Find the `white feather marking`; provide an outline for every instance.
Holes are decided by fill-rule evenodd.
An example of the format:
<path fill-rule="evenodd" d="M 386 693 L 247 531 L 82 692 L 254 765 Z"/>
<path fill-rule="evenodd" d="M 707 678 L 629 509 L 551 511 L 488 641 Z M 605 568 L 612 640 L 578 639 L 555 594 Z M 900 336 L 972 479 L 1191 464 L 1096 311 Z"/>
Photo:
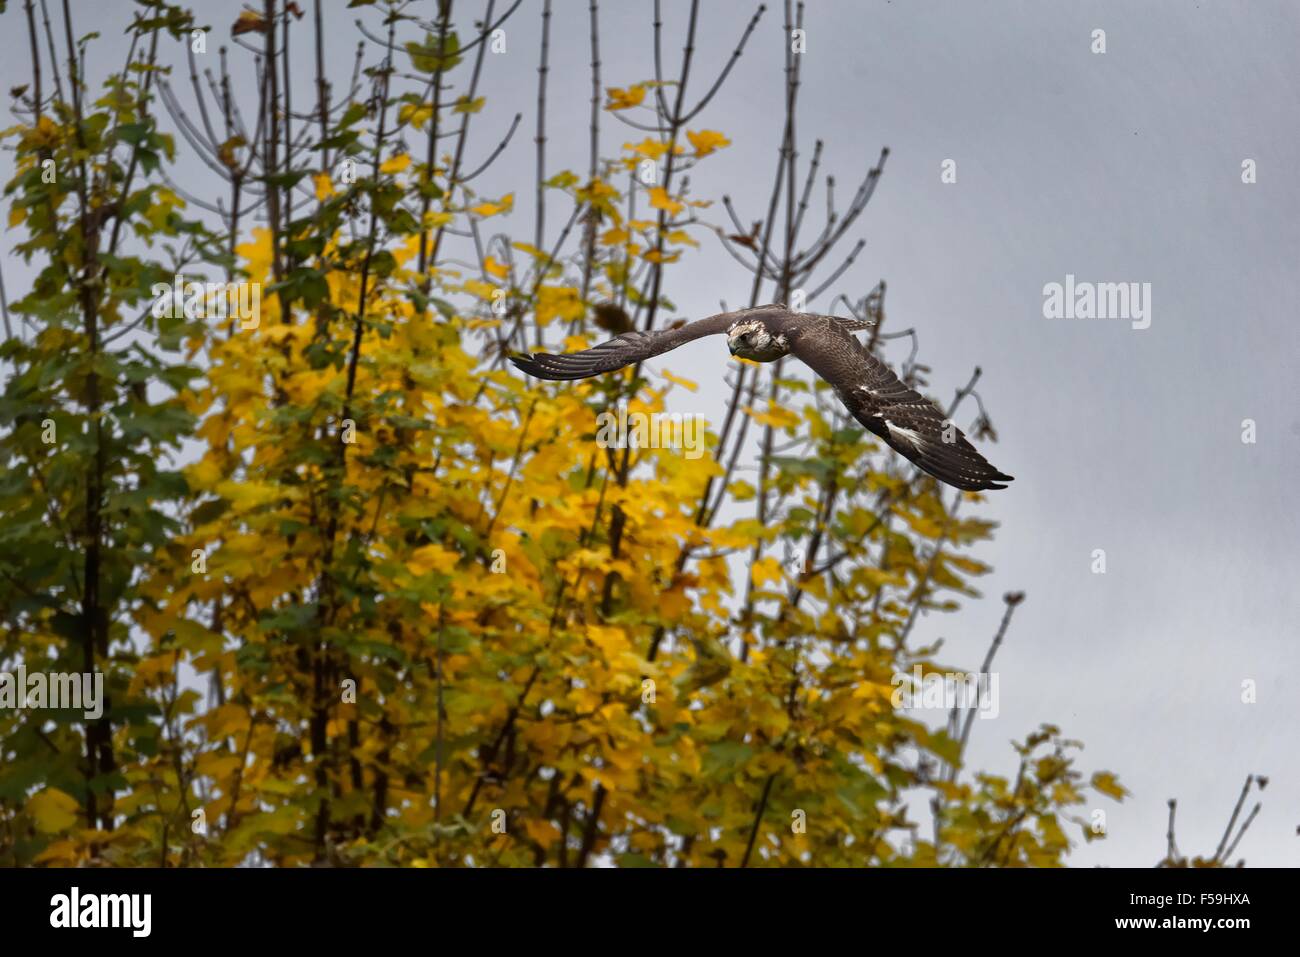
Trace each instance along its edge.
<path fill-rule="evenodd" d="M 897 426 L 886 420 L 886 425 L 891 434 L 901 437 L 914 447 L 919 448 L 923 438 L 921 434 L 913 430 Z"/>

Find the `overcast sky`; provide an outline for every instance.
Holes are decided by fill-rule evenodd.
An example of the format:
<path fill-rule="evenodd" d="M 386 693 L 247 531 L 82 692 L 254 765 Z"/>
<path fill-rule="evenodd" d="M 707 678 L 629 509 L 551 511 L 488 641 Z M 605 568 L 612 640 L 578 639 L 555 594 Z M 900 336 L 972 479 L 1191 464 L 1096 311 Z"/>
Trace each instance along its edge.
<path fill-rule="evenodd" d="M 976 667 L 1001 616 L 1004 590 L 1027 591 L 999 657 L 1001 716 L 975 724 L 972 765 L 1013 775 L 1010 742 L 1049 720 L 1087 745 L 1081 766 L 1114 770 L 1134 795 L 1119 806 L 1107 800 L 1109 839 L 1075 851 L 1071 863 L 1150 866 L 1164 855 L 1167 798 L 1179 798 L 1178 840 L 1183 853 L 1211 855 L 1247 773 L 1268 775 L 1263 809 L 1237 853 L 1253 865 L 1300 864 L 1300 760 L 1296 759 L 1300 695 L 1284 681 L 1298 662 L 1296 474 L 1300 471 L 1300 338 L 1295 319 L 1300 259 L 1300 8 L 1293 3 L 845 3 L 809 3 L 800 118 L 803 159 L 820 137 L 843 199 L 886 144 L 892 152 L 875 197 L 856 231 L 869 245 L 834 290 L 858 298 L 885 277 L 890 328 L 916 327 L 933 394 L 946 400 L 982 365 L 980 389 L 1001 441 L 980 446 L 1017 481 L 978 508 L 1001 523 L 996 540 L 975 553 L 997 569 L 979 584 L 986 597 L 953 616 L 929 615 L 913 641 L 945 637 L 944 662 Z M 779 3 L 770 8 L 725 89 L 692 127 L 723 130 L 733 144 L 691 176 L 696 197 L 734 196 L 745 222 L 762 217 L 778 145 L 783 40 Z M 507 25 L 507 54 L 487 58 L 482 91 L 489 101 L 475 139 L 485 153 L 520 110 L 524 126 L 498 164 L 476 184 L 488 196 L 517 191 L 511 230 L 531 242 L 532 133 L 541 0 L 527 0 Z M 586 3 L 557 2 L 552 31 L 548 168 L 585 171 L 590 84 Z M 679 316 L 694 318 L 748 302 L 750 277 L 702 232 L 702 250 L 675 267 L 668 284 Z M 1044 318 L 1044 285 L 1076 281 L 1150 283 L 1150 328 L 1120 320 Z M 650 3 L 601 5 L 603 85 L 624 86 L 653 77 Z M 651 364 L 702 383 L 676 407 L 721 421 L 727 394 L 716 376 L 726 354 L 709 338 Z M 695 92 L 711 84 L 756 4 L 706 3 L 697 40 Z M 126 3 L 73 2 L 79 35 L 99 29 L 92 69 L 121 63 Z M 19 10 L 10 9 L 0 41 L 10 85 L 27 81 L 29 56 Z M 334 16 L 327 59 L 346 70 L 357 38 L 343 0 L 327 0 Z M 675 76 L 685 27 L 684 0 L 665 0 L 665 71 Z M 198 5 L 223 42 L 240 4 L 217 0 Z M 603 154 L 644 135 L 604 120 Z M 31 273 L 5 255 L 10 299 L 25 289 Z M 182 143 L 179 182 L 205 181 Z M 955 160 L 957 183 L 940 182 L 943 161 Z M 1257 703 L 1242 703 L 1242 681 L 1256 682 Z M 294 103 L 306 103 L 311 76 L 302 74 Z M 1106 574 L 1093 574 L 1094 550 L 1105 549 Z M 1243 161 L 1254 160 L 1257 183 L 1242 183 Z M 1242 443 L 1244 419 L 1255 421 L 1256 443 Z M 1093 53 L 1096 29 L 1105 30 L 1106 53 Z M 562 213 L 557 202 L 549 217 L 552 240 Z"/>

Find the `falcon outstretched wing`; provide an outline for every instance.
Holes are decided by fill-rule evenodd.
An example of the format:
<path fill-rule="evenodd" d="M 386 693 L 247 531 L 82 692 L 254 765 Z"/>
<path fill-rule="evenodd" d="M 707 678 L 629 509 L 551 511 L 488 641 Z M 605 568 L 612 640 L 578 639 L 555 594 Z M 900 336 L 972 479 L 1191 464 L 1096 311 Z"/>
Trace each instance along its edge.
<path fill-rule="evenodd" d="M 743 313 L 722 313 L 678 327 L 655 331 L 632 331 L 606 341 L 588 350 L 564 354 L 536 353 L 510 355 L 510 361 L 525 373 L 545 380 L 571 380 L 591 377 L 637 363 L 672 350 L 683 344 L 704 336 L 725 332 Z"/>
<path fill-rule="evenodd" d="M 933 403 L 906 385 L 837 322 L 809 323 L 792 339 L 791 352 L 832 385 L 854 418 L 896 451 L 926 472 L 955 487 L 971 491 L 1003 488 L 1012 478 L 993 467 Z"/>

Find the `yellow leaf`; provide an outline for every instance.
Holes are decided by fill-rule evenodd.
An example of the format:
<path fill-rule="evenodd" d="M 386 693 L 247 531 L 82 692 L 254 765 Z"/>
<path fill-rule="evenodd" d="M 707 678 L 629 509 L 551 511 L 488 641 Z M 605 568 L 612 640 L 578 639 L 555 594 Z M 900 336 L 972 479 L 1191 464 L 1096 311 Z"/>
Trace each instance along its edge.
<path fill-rule="evenodd" d="M 981 575 L 991 571 L 991 567 L 984 563 L 963 556 L 955 555 L 946 555 L 945 560 L 953 566 L 969 574 L 976 575 Z"/>
<path fill-rule="evenodd" d="M 469 279 L 464 283 L 463 287 L 465 291 L 486 301 L 492 301 L 500 288 L 477 279 Z"/>
<path fill-rule="evenodd" d="M 513 205 L 513 193 L 508 193 L 496 203 L 488 202 L 484 202 L 470 208 L 470 211 L 478 215 L 486 218 L 502 212 L 506 212 L 512 209 Z"/>
<path fill-rule="evenodd" d="M 697 391 L 698 387 L 697 383 L 687 379 L 676 376 L 664 369 L 661 374 L 664 378 L 673 383 L 681 386 L 693 392 Z"/>
<path fill-rule="evenodd" d="M 77 823 L 79 807 L 75 799 L 57 788 L 46 788 L 31 798 L 27 803 L 27 811 L 34 819 L 37 829 L 43 833 L 54 833 L 67 830 Z"/>
<path fill-rule="evenodd" d="M 251 510 L 279 500 L 284 497 L 285 489 L 281 486 L 271 482 L 243 481 L 226 481 L 220 483 L 215 490 L 217 494 L 229 501 L 236 509 Z"/>
<path fill-rule="evenodd" d="M 33 859 L 33 863 L 40 864 L 50 864 L 60 867 L 72 867 L 81 862 L 82 857 L 78 842 L 72 839 L 61 839 L 52 842 L 39 854 Z"/>
<path fill-rule="evenodd" d="M 535 313 L 537 324 L 544 326 L 557 318 L 569 321 L 581 319 L 585 312 L 578 290 L 573 287 L 552 287 L 548 286 L 538 289 Z"/>
<path fill-rule="evenodd" d="M 1117 800 L 1121 800 L 1128 792 L 1119 783 L 1112 772 L 1097 772 L 1092 775 L 1091 785 L 1097 790 Z"/>
<path fill-rule="evenodd" d="M 320 201 L 328 199 L 334 192 L 331 179 L 328 173 L 319 173 L 313 177 L 316 198 Z"/>
<path fill-rule="evenodd" d="M 749 407 L 744 407 L 744 411 L 757 423 L 775 428 L 788 428 L 797 425 L 800 421 L 798 416 L 789 410 L 774 405 L 766 412 L 760 412 Z"/>
<path fill-rule="evenodd" d="M 752 579 L 755 586 L 760 588 L 770 581 L 778 581 L 782 579 L 782 569 L 780 565 L 774 558 L 765 557 L 754 563 L 751 571 Z"/>
<path fill-rule="evenodd" d="M 645 761 L 644 752 L 636 748 L 622 748 L 606 751 L 604 757 L 617 768 L 624 771 L 633 771 L 640 767 Z"/>
<path fill-rule="evenodd" d="M 610 627 L 592 625 L 587 628 L 588 637 L 604 654 L 606 658 L 611 660 L 630 648 L 623 629 Z"/>
<path fill-rule="evenodd" d="M 239 754 L 234 754 L 218 752 L 204 752 L 199 755 L 195 761 L 195 770 L 201 775 L 219 780 L 231 777 L 238 771 L 243 762 Z"/>
<path fill-rule="evenodd" d="M 212 456 L 208 455 L 196 463 L 187 467 L 183 470 L 192 489 L 205 491 L 212 489 L 221 482 L 224 476 L 219 462 Z"/>
<path fill-rule="evenodd" d="M 617 110 L 626 109 L 640 104 L 644 99 L 646 92 L 645 84 L 637 84 L 625 89 L 610 87 L 606 89 L 608 99 L 604 107 L 609 110 Z"/>
<path fill-rule="evenodd" d="M 742 480 L 738 480 L 728 485 L 728 493 L 737 501 L 747 501 L 753 499 L 756 494 L 756 490 L 753 485 Z"/>
<path fill-rule="evenodd" d="M 247 145 L 246 140 L 240 136 L 233 136 L 222 143 L 218 150 L 218 158 L 222 164 L 232 169 L 238 169 L 239 163 L 235 151 L 238 147 Z"/>
<path fill-rule="evenodd" d="M 650 190 L 650 205 L 655 208 L 667 211 L 671 215 L 676 215 L 684 209 L 684 204 L 671 198 L 663 187 L 655 187 Z"/>
<path fill-rule="evenodd" d="M 265 33 L 268 28 L 268 23 L 260 14 L 251 10 L 243 10 L 231 28 L 232 35 L 235 36 L 250 32 L 256 32 Z"/>
<path fill-rule="evenodd" d="M 687 131 L 687 138 L 695 148 L 697 156 L 705 156 L 719 149 L 730 145 L 730 141 L 722 134 L 716 131 L 704 130 L 699 132 Z"/>
<path fill-rule="evenodd" d="M 499 278 L 505 278 L 508 274 L 509 270 L 508 266 L 498 261 L 490 255 L 484 259 L 483 265 L 485 270 L 489 273 Z"/>
<path fill-rule="evenodd" d="M 247 270 L 252 278 L 257 279 L 265 276 L 269 273 L 273 257 L 272 248 L 272 235 L 270 230 L 262 227 L 256 227 L 251 230 L 253 240 L 235 247 L 236 254 L 244 258 L 247 265 Z M 265 311 L 266 302 L 262 306 Z"/>
<path fill-rule="evenodd" d="M 250 724 L 248 711 L 237 703 L 229 702 L 224 705 L 217 707 L 207 717 L 209 740 L 216 740 L 231 735 L 243 735 L 247 730 Z"/>
<path fill-rule="evenodd" d="M 608 184 L 596 177 L 585 186 L 576 190 L 576 197 L 579 201 L 587 203 L 593 210 L 609 214 L 612 218 L 617 219 L 618 213 L 614 203 L 621 198 L 618 191 Z"/>
<path fill-rule="evenodd" d="M 407 563 L 408 569 L 417 576 L 421 576 L 435 570 L 445 574 L 450 573 L 455 567 L 460 557 L 458 553 L 443 548 L 436 544 L 430 544 L 415 550 L 411 555 Z"/>
<path fill-rule="evenodd" d="M 513 242 L 512 247 L 526 253 L 535 258 L 545 260 L 549 260 L 549 254 L 538 249 L 530 244 L 521 242 Z"/>
<path fill-rule="evenodd" d="M 624 148 L 649 159 L 657 160 L 667 153 L 669 148 L 667 143 L 648 137 L 638 144 L 628 142 L 624 143 Z M 684 149 L 677 145 L 673 151 L 675 155 L 684 153 Z"/>
<path fill-rule="evenodd" d="M 643 258 L 647 261 L 655 263 L 670 263 L 678 261 L 681 255 L 680 251 L 665 252 L 661 252 L 657 250 L 649 250 L 644 253 Z"/>
<path fill-rule="evenodd" d="M 381 164 L 380 168 L 380 172 L 384 174 L 390 174 L 399 173 L 406 169 L 410 164 L 411 160 L 408 154 L 403 153 L 392 157 Z"/>
<path fill-rule="evenodd" d="M 487 101 L 485 97 L 478 97 L 471 100 L 468 96 L 460 96 L 452 110 L 456 113 L 466 114 L 479 113 Z"/>
<path fill-rule="evenodd" d="M 403 124 L 409 124 L 417 128 L 423 128 L 432 115 L 432 104 L 413 104 L 409 103 L 403 105 L 399 113 L 399 122 Z"/>
<path fill-rule="evenodd" d="M 543 847 L 548 847 L 557 841 L 560 835 L 555 825 L 549 821 L 541 821 L 529 818 L 522 823 L 529 837 Z"/>
<path fill-rule="evenodd" d="M 663 619 L 670 621 L 675 621 L 690 611 L 691 605 L 690 601 L 680 589 L 673 589 L 663 593 L 659 598 L 658 612 Z"/>

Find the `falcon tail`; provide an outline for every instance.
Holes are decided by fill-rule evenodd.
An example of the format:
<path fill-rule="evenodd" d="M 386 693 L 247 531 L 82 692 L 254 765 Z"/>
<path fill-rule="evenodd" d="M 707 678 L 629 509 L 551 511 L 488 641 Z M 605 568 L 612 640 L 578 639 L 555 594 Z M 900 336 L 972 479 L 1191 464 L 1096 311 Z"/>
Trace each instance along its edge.
<path fill-rule="evenodd" d="M 886 429 L 871 428 L 886 444 L 912 462 L 923 471 L 951 486 L 966 491 L 978 491 L 1002 489 L 1014 478 L 993 467 L 962 435 L 955 443 L 947 443 L 937 436 L 925 435 L 910 431 L 897 435 Z"/>

